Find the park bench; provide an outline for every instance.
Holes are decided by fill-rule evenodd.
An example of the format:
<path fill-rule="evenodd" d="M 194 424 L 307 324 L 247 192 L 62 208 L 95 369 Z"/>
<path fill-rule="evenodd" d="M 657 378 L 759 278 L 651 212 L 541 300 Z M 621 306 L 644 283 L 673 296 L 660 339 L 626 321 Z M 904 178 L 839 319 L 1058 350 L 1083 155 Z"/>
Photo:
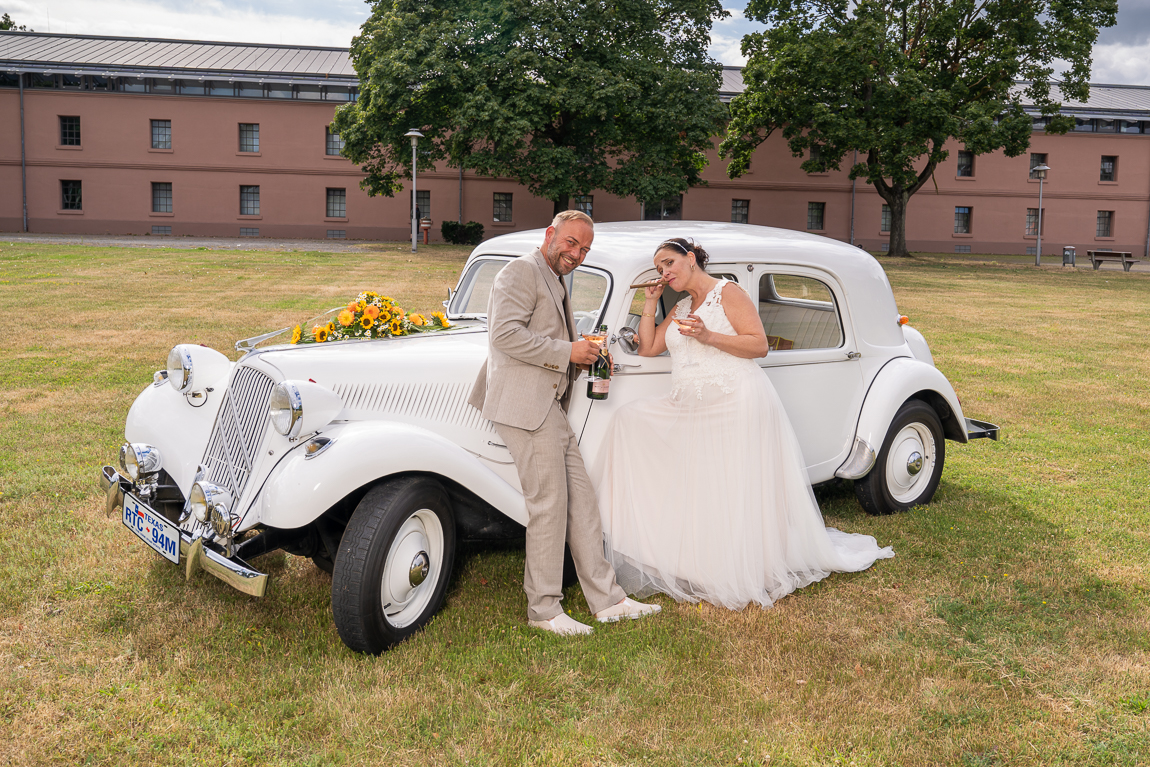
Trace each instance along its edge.
<path fill-rule="evenodd" d="M 1133 259 L 1131 252 L 1101 251 L 1103 250 L 1087 250 L 1094 270 L 1098 270 L 1101 264 L 1108 261 L 1114 262 L 1122 264 L 1124 271 L 1129 272 L 1132 265 L 1141 261 L 1141 259 Z"/>

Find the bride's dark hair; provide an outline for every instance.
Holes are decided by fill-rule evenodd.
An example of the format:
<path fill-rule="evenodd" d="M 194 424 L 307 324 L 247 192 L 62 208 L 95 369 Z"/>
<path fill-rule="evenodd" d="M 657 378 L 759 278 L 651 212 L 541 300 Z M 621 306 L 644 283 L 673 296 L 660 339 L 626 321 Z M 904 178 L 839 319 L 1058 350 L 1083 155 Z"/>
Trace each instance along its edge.
<path fill-rule="evenodd" d="M 670 249 L 675 250 L 685 255 L 694 255 L 696 263 L 700 269 L 705 269 L 709 259 L 709 255 L 701 246 L 686 238 L 671 238 L 660 244 L 656 250 L 656 253 L 664 249 Z"/>

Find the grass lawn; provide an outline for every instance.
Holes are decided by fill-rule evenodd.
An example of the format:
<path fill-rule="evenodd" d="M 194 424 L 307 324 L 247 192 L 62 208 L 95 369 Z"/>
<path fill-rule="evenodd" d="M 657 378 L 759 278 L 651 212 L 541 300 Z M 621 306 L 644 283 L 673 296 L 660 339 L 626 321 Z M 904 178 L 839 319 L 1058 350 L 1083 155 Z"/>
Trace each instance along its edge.
<path fill-rule="evenodd" d="M 1150 275 L 1032 268 L 996 259 L 883 259 L 901 309 L 930 341 L 937 364 L 959 391 L 968 415 L 1002 425 L 1001 442 L 949 443 L 943 481 L 933 505 L 883 519 L 866 517 L 846 485 L 822 490 L 819 498 L 828 523 L 893 545 L 898 556 L 863 573 L 835 575 L 765 610 L 728 611 L 661 600 L 665 612 L 655 619 L 600 628 L 588 639 L 562 640 L 525 628 L 521 551 L 478 551 L 460 559 L 446 605 L 427 630 L 380 658 L 354 655 L 339 640 L 330 618 L 330 578 L 306 560 L 277 554 L 256 561 L 274 578 L 265 599 L 249 598 L 202 573 L 189 582 L 104 514 L 97 467 L 114 461 L 128 407 L 174 344 L 193 340 L 229 353 L 235 339 L 311 317 L 366 288 L 383 289 L 408 310 L 434 310 L 455 280 L 467 249 L 431 245 L 414 257 L 401 245 L 363 253 L 191 251 L 10 244 L 0 242 L 0 548 L 0 764 L 373 764 L 1074 765 L 1141 765 L 1150 762 L 1150 611 Z M 576 618 L 588 618 L 577 586 L 566 599 Z"/>

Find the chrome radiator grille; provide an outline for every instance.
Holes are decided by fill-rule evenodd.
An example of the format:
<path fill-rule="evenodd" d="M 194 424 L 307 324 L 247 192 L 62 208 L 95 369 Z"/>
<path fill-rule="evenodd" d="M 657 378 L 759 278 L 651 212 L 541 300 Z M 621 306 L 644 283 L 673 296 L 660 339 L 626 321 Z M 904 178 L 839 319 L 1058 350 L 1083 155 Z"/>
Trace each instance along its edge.
<path fill-rule="evenodd" d="M 269 399 L 275 384 L 271 378 L 251 368 L 239 367 L 224 396 L 202 463 L 206 471 L 205 480 L 229 489 L 237 501 L 241 498 L 254 466 L 266 430 Z"/>

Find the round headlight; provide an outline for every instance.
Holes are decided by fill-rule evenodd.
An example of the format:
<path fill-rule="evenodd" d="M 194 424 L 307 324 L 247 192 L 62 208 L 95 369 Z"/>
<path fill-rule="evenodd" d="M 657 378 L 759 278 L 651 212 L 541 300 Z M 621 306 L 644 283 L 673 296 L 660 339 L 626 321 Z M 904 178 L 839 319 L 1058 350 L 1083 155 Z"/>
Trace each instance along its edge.
<path fill-rule="evenodd" d="M 177 345 L 169 353 L 166 364 L 169 382 L 179 393 L 185 393 L 191 389 L 193 381 L 193 369 L 191 353 L 183 345 Z"/>
<path fill-rule="evenodd" d="M 193 484 L 189 496 L 189 510 L 196 519 L 202 523 L 212 522 L 214 527 L 216 514 L 221 514 L 229 520 L 228 530 L 230 530 L 230 515 L 228 511 L 232 503 L 231 494 L 227 489 L 209 482 L 200 481 Z"/>
<path fill-rule="evenodd" d="M 227 506 L 223 504 L 217 504 L 211 507 L 210 514 L 210 520 L 213 530 L 217 536 L 224 537 L 230 536 L 232 532 L 232 518 L 229 510 Z"/>
<path fill-rule="evenodd" d="M 303 414 L 302 399 L 298 388 L 290 382 L 286 381 L 277 385 L 272 392 L 269 404 L 269 416 L 276 431 L 282 435 L 290 437 L 298 436 L 301 424 L 300 420 Z"/>
<path fill-rule="evenodd" d="M 156 473 L 162 466 L 162 458 L 160 452 L 156 447 L 142 443 L 124 443 L 120 449 L 119 460 L 121 467 L 126 475 L 134 482 L 141 478 Z"/>
<path fill-rule="evenodd" d="M 208 518 L 208 508 L 204 491 L 202 485 L 197 482 L 192 487 L 189 497 L 189 509 L 191 513 L 196 519 L 202 523 L 206 522 Z"/>

